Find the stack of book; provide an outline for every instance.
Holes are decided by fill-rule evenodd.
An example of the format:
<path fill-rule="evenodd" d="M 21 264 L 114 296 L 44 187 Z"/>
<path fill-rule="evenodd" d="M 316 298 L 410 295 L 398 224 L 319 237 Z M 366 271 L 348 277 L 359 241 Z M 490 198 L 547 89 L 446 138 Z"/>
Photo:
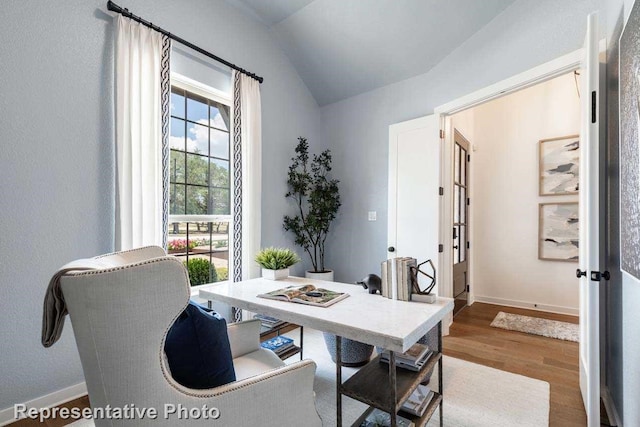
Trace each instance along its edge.
<path fill-rule="evenodd" d="M 409 257 L 397 257 L 399 258 L 389 259 L 381 263 L 382 295 L 388 298 L 393 298 L 394 292 L 394 282 L 396 287 L 396 299 L 404 301 L 410 301 L 413 290 L 410 267 L 417 267 L 417 259 Z"/>
<path fill-rule="evenodd" d="M 422 417 L 426 410 L 434 395 L 434 393 L 428 386 L 422 385 L 418 385 L 418 386 L 407 400 L 402 404 L 401 410 L 407 413 L 415 416 Z"/>
<path fill-rule="evenodd" d="M 416 343 L 407 352 L 400 354 L 396 352 L 395 359 L 396 366 L 402 368 L 418 372 L 423 368 L 433 353 L 428 346 L 420 343 Z M 381 362 L 389 363 L 389 351 L 386 350 L 382 352 L 380 358 Z"/>
<path fill-rule="evenodd" d="M 281 320 L 268 316 L 260 314 L 256 314 L 255 313 L 254 318 L 260 320 L 263 327 L 270 329 L 276 328 L 283 325 L 285 322 Z"/>
<path fill-rule="evenodd" d="M 280 356 L 282 355 L 294 347 L 294 340 L 285 336 L 277 336 L 261 343 L 261 346 L 266 349 L 273 351 L 276 355 Z"/>

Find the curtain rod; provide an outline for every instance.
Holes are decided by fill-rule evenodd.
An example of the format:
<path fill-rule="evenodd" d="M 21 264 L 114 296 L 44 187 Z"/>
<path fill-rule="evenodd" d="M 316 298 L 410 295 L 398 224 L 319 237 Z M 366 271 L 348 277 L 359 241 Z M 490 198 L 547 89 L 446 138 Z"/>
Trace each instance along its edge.
<path fill-rule="evenodd" d="M 260 83 L 265 79 L 223 59 L 189 42 L 147 21 L 142 18 L 131 13 L 127 8 L 123 8 L 114 3 L 113 1 L 109 0 L 107 3 L 107 9 L 120 14 L 156 31 L 163 34 L 171 39 L 188 47 L 214 60 L 240 72 L 256 80 Z"/>

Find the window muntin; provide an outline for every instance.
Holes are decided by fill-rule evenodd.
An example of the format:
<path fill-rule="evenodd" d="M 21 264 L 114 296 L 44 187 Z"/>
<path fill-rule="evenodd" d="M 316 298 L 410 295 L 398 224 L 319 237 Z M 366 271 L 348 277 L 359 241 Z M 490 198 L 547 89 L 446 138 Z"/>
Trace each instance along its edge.
<path fill-rule="evenodd" d="M 202 89 L 195 90 L 183 82 L 172 81 L 171 98 L 170 165 L 170 191 L 168 252 L 183 260 L 188 268 L 192 286 L 228 279 L 230 266 L 229 257 L 232 252 L 231 182 L 230 133 L 230 102 L 218 99 L 217 95 L 203 96 Z"/>

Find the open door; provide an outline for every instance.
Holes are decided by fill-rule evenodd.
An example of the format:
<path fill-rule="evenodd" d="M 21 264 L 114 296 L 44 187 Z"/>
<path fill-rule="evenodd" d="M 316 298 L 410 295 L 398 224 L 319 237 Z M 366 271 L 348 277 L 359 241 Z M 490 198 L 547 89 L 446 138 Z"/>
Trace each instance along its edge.
<path fill-rule="evenodd" d="M 579 352 L 580 386 L 589 427 L 600 426 L 600 404 L 599 283 L 603 279 L 600 268 L 600 201 L 599 116 L 600 91 L 599 86 L 599 51 L 598 18 L 597 13 L 591 13 L 588 18 L 587 32 L 585 42 L 585 55 L 581 72 L 582 80 L 581 100 L 582 106 L 582 127 L 581 138 L 579 198 L 580 210 L 580 233 L 579 268 L 577 273 L 580 283 L 580 347 Z"/>
<path fill-rule="evenodd" d="M 439 122 L 434 114 L 389 126 L 389 133 L 388 242 L 388 258 L 408 256 L 415 258 L 420 262 L 431 259 L 440 278 L 438 258 L 439 254 L 440 172 L 441 155 L 439 134 Z M 426 278 L 418 277 L 421 282 Z M 421 283 L 425 288 L 428 283 Z"/>

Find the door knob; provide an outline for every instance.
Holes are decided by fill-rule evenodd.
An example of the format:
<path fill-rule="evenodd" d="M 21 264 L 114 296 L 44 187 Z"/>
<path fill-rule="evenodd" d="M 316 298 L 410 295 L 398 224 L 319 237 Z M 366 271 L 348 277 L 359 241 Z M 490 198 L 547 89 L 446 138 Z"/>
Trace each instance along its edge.
<path fill-rule="evenodd" d="M 585 276 L 586 278 L 586 271 L 582 271 L 579 269 L 577 269 L 576 272 L 576 277 L 579 278 L 582 276 Z"/>
<path fill-rule="evenodd" d="M 388 251 L 390 252 L 394 252 L 395 250 L 396 249 L 392 246 L 390 246 L 389 248 L 388 246 Z"/>

